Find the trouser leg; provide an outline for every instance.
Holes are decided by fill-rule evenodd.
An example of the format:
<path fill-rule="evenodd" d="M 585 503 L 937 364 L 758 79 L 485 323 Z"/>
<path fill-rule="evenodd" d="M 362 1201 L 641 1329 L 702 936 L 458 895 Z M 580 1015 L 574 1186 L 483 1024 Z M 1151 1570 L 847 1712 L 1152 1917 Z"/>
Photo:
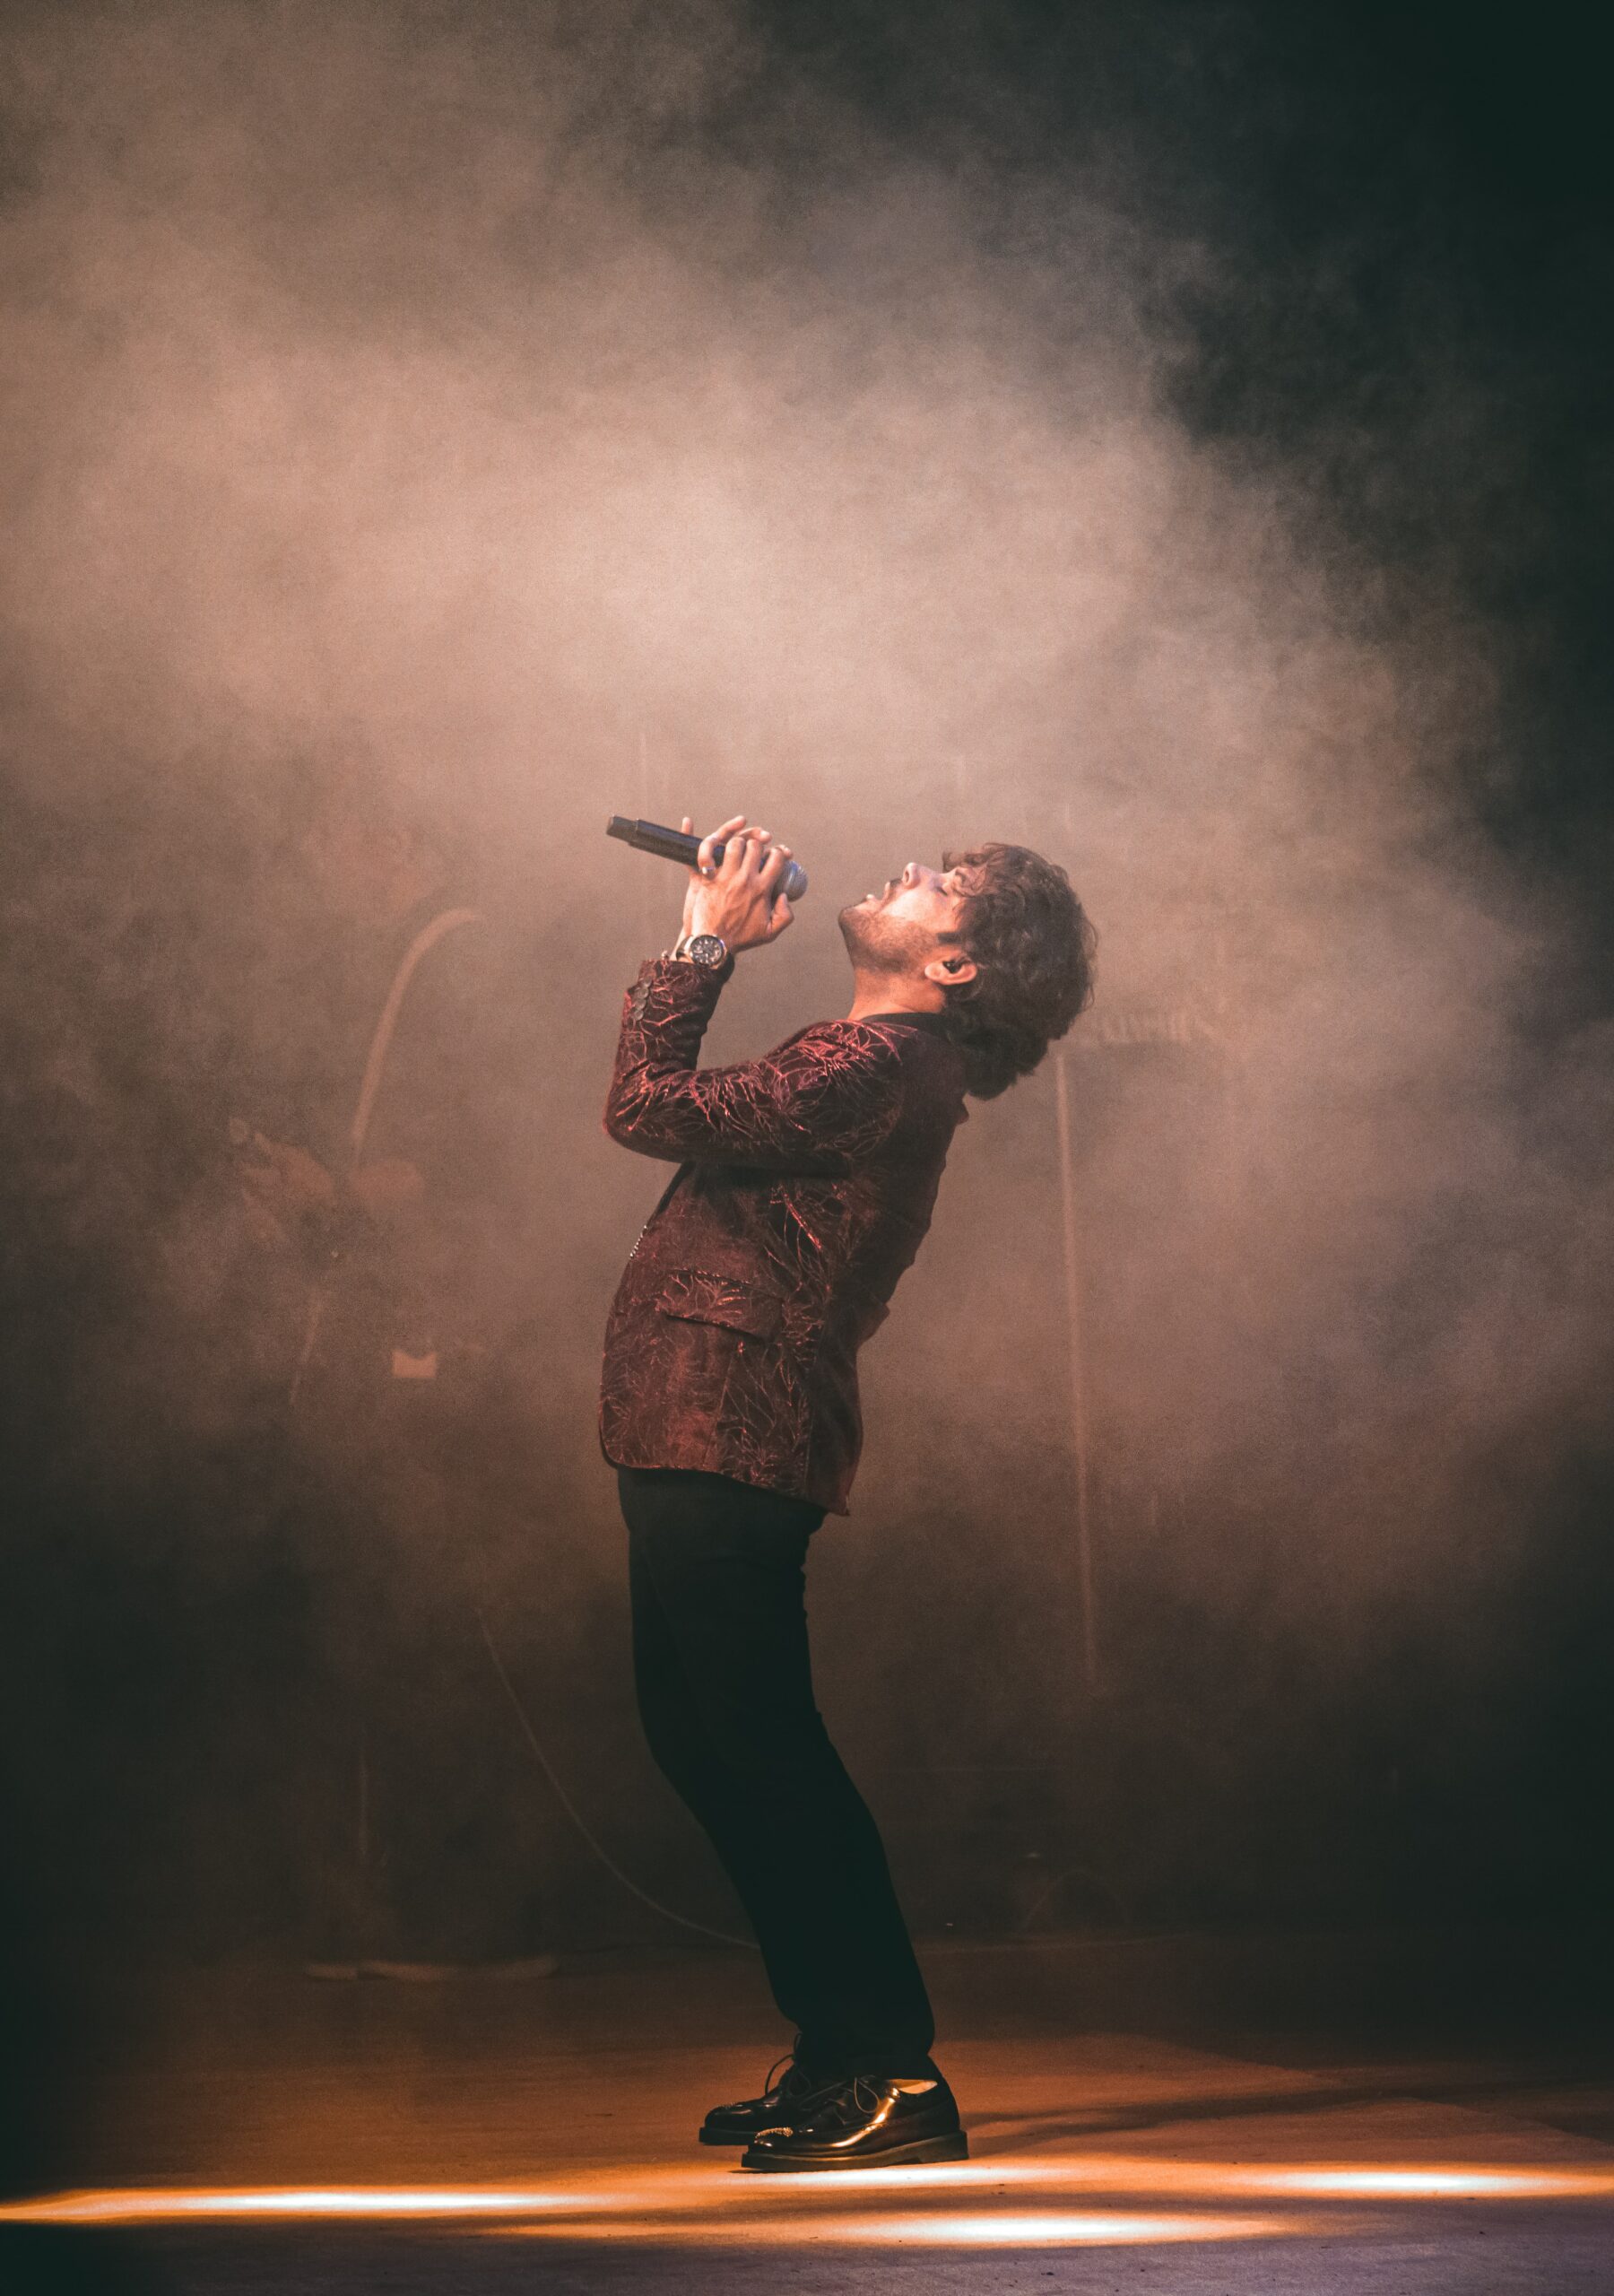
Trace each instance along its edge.
<path fill-rule="evenodd" d="M 874 1822 L 831 1744 L 813 1700 L 803 1592 L 804 1553 L 822 1511 L 713 1475 L 624 1470 L 620 1480 L 629 1531 L 638 1684 L 647 1737 L 658 1762 L 712 1840 L 754 1926 L 778 2006 L 801 2031 L 803 2057 L 827 2069 L 921 2076 L 932 2072 L 933 2017 Z"/>
<path fill-rule="evenodd" d="M 724 1765 L 716 1759 L 686 1669 L 650 1570 L 645 1541 L 636 1537 L 629 1543 L 629 1576 L 636 1693 L 646 1741 L 656 1764 L 715 1847 L 756 1935 L 775 1998 L 790 2016 L 782 1996 L 792 1992 L 790 1970 L 779 1965 L 768 1917 L 769 1900 L 761 1843 L 751 1838 L 726 1788 Z"/>

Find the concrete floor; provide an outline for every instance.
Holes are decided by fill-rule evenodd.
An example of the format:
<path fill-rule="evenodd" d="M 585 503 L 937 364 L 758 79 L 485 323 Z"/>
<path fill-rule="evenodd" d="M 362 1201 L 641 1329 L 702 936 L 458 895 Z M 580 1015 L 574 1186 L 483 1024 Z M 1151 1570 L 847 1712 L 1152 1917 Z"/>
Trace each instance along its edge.
<path fill-rule="evenodd" d="M 226 1972 L 177 1983 L 152 2018 L 152 2042 L 86 2119 L 73 2191 L 9 2223 L 5 2296 L 57 2288 L 158 2290 L 168 2295 L 605 2290 L 1093 2292 L 1383 2292 L 1384 2296 L 1574 2296 L 1614 2291 L 1614 2087 L 1593 2048 L 1427 2053 L 1089 2031 L 1097 2005 L 1061 1987 L 1058 1955 L 951 1948 L 927 1954 L 944 2032 L 941 2050 L 972 2135 L 969 2163 L 855 2178 L 756 2179 L 692 2142 L 707 2105 L 758 2086 L 776 2027 L 753 1961 L 705 1955 L 630 1955 L 547 1979 L 468 1979 L 444 1986 L 318 1985 L 278 1972 Z"/>

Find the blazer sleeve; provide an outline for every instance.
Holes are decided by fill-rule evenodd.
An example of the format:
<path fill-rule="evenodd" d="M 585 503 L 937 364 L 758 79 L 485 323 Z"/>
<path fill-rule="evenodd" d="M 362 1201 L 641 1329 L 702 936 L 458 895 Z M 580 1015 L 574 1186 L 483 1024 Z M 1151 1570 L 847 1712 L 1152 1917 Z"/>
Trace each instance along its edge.
<path fill-rule="evenodd" d="M 901 1061 L 889 1039 L 874 1030 L 837 1022 L 809 1028 L 761 1058 L 725 1067 L 698 1069 L 699 1048 L 729 969 L 715 973 L 683 961 L 650 961 L 627 996 L 603 1125 L 612 1140 L 640 1153 L 678 1162 L 727 1162 L 761 1169 L 829 1174 L 845 1173 L 866 1161 L 894 1129 L 901 1111 Z"/>

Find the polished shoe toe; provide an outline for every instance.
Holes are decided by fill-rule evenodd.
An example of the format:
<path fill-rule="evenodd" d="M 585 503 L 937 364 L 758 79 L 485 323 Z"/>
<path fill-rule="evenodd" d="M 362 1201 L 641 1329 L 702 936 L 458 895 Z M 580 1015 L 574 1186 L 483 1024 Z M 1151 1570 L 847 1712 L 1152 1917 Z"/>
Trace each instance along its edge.
<path fill-rule="evenodd" d="M 780 2066 L 771 2068 L 765 2092 L 758 2097 L 714 2108 L 707 2115 L 699 2135 L 703 2145 L 749 2145 L 763 2129 L 790 2126 L 792 2116 L 809 2109 L 808 2100 L 815 2100 L 826 2085 L 822 2076 L 813 2074 L 793 2058 L 781 2061 L 785 2068 L 776 2082 Z"/>
<path fill-rule="evenodd" d="M 943 2080 L 918 2091 L 895 2082 L 859 2075 L 826 2090 L 811 2100 L 793 2126 L 771 2125 L 759 2131 L 742 2156 L 742 2168 L 766 2172 L 840 2170 L 962 2160 L 968 2157 L 968 2138 L 959 2123 L 956 2100 Z"/>

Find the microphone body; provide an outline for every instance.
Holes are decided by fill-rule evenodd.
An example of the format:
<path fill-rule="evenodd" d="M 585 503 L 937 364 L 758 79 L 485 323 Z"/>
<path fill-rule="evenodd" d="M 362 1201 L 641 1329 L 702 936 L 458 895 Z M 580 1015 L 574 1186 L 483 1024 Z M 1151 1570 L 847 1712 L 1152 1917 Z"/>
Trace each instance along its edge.
<path fill-rule="evenodd" d="M 638 849 L 692 867 L 698 864 L 700 839 L 696 836 L 646 821 L 613 815 L 608 819 L 607 834 Z M 778 888 L 792 904 L 802 899 L 809 886 L 806 873 L 794 859 L 787 861 Z M 713 848 L 713 857 L 720 863 L 725 848 L 721 842 Z"/>

